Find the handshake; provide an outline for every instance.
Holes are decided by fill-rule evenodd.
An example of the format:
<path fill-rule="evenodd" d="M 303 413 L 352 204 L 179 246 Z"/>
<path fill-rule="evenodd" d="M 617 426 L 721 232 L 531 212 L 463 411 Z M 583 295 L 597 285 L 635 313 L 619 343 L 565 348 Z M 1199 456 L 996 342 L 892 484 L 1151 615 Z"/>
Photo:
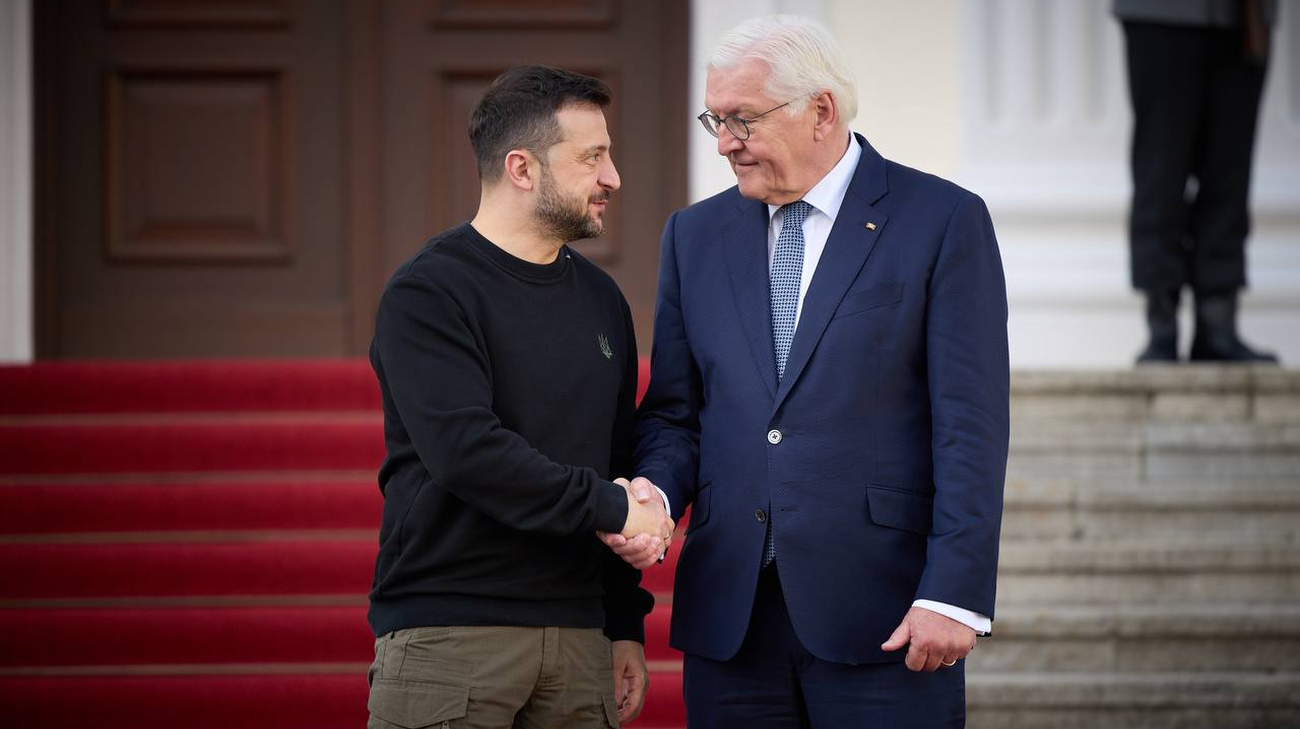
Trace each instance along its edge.
<path fill-rule="evenodd" d="M 664 501 L 652 482 L 642 477 L 638 477 L 629 482 L 626 478 L 618 478 L 613 481 L 627 490 L 628 514 L 622 532 L 616 533 L 597 532 L 597 537 L 636 569 L 643 570 L 655 564 L 662 559 L 670 545 L 675 524 L 666 512 Z"/>

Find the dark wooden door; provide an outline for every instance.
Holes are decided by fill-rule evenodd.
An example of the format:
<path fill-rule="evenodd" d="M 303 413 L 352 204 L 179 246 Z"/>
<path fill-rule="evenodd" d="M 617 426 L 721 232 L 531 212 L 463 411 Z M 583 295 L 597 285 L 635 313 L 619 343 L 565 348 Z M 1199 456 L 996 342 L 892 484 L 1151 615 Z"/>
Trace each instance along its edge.
<path fill-rule="evenodd" d="M 531 62 L 555 64 L 603 77 L 617 95 L 608 116 L 624 188 L 611 206 L 605 237 L 578 246 L 616 277 L 633 306 L 642 345 L 649 340 L 659 232 L 667 212 L 685 202 L 686 1 L 606 0 L 44 0 L 35 4 L 38 64 L 38 349 L 41 357 L 310 356 L 364 353 L 378 294 L 390 271 L 431 235 L 473 215 L 479 192 L 465 129 L 469 110 L 491 78 L 508 66 Z"/>
<path fill-rule="evenodd" d="M 34 3 L 37 13 L 40 143 L 38 265 L 41 275 L 41 353 L 64 357 L 255 355 L 338 355 L 348 350 L 342 203 L 340 0 L 241 2 L 198 2 L 50 0 Z"/>

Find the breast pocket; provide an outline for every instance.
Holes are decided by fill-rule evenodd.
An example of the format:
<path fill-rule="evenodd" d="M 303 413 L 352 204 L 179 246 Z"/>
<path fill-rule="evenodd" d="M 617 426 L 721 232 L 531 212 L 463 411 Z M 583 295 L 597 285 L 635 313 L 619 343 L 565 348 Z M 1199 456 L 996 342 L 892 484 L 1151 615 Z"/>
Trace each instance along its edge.
<path fill-rule="evenodd" d="M 874 286 L 861 291 L 849 293 L 844 297 L 836 311 L 834 318 L 839 318 L 869 310 L 899 303 L 903 297 L 903 284 L 890 282 Z"/>

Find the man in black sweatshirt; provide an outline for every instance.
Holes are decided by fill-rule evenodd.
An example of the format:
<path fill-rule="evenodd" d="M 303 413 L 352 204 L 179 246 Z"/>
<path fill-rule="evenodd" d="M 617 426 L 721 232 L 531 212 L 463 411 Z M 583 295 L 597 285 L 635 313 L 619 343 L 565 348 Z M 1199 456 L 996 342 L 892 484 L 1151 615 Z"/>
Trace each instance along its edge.
<path fill-rule="evenodd" d="M 377 653 L 370 671 L 369 727 L 600 727 L 630 720 L 639 712 L 647 683 L 642 624 L 654 601 L 639 585 L 641 574 L 610 553 L 595 535 L 596 530 L 638 539 L 650 549 L 665 547 L 673 526 L 658 499 L 642 503 L 628 495 L 624 479 L 608 480 L 630 472 L 630 435 L 637 379 L 636 348 L 629 308 L 613 280 L 565 244 L 602 233 L 605 207 L 619 184 L 602 109 L 611 100 L 607 86 L 596 79 L 548 67 L 515 67 L 495 80 L 472 114 L 469 131 L 483 188 L 476 218 L 439 234 L 394 273 L 381 298 L 370 355 L 383 395 L 387 455 L 378 477 L 385 499 L 369 616 Z"/>

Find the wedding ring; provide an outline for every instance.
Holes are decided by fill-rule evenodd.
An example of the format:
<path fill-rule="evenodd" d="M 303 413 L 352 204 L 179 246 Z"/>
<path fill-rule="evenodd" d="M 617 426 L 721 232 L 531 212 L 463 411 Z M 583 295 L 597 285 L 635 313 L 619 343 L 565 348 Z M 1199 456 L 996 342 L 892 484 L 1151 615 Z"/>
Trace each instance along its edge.
<path fill-rule="evenodd" d="M 955 660 L 951 662 L 943 661 L 941 662 L 943 666 L 947 667 L 951 667 L 957 664 Z"/>

